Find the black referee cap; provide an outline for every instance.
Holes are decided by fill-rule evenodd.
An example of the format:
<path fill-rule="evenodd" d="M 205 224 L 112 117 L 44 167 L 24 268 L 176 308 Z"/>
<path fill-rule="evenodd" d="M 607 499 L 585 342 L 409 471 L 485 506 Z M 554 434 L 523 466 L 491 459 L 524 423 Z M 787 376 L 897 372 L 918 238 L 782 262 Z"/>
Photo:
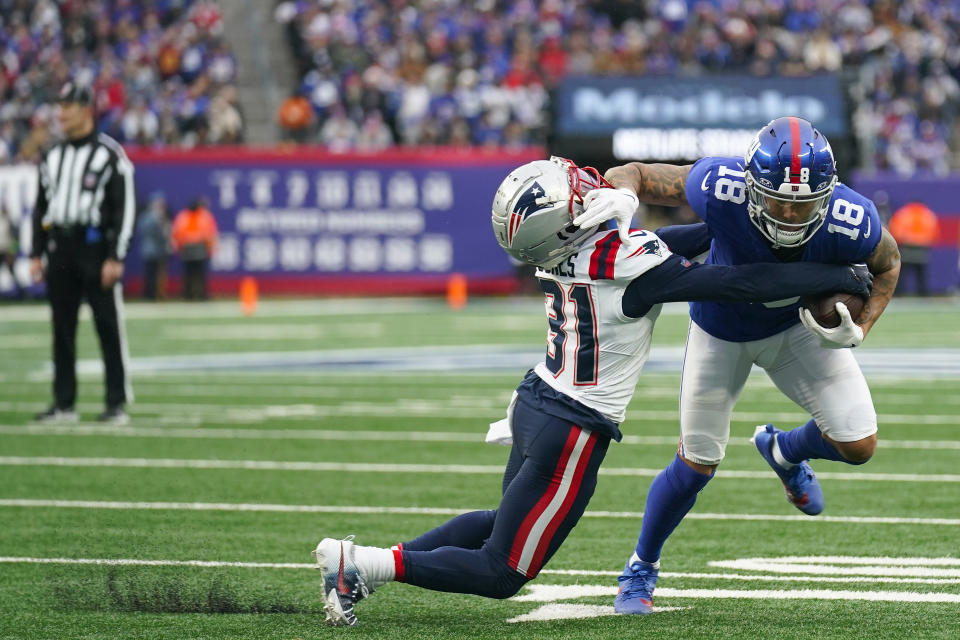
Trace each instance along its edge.
<path fill-rule="evenodd" d="M 86 105 L 92 105 L 92 92 L 88 87 L 80 85 L 74 82 L 67 82 L 62 87 L 58 96 L 58 101 L 65 103 L 76 103 Z"/>

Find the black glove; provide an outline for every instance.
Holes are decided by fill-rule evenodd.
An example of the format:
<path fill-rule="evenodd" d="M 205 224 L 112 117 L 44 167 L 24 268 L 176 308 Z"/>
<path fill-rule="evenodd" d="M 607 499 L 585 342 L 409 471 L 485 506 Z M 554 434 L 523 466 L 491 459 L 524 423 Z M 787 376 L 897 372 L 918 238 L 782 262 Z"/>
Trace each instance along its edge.
<path fill-rule="evenodd" d="M 848 286 L 844 287 L 843 291 L 849 293 L 857 294 L 865 298 L 869 297 L 872 290 L 873 275 L 865 264 L 854 264 L 850 266 L 850 276 Z"/>

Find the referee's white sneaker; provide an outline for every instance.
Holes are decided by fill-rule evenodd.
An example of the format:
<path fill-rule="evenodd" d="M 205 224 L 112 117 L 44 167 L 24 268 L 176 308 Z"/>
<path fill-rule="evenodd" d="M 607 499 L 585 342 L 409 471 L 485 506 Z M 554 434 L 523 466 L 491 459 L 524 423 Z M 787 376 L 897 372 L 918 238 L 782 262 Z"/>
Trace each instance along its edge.
<path fill-rule="evenodd" d="M 103 412 L 96 417 L 96 421 L 116 425 L 125 425 L 129 423 L 129 418 L 125 411 L 123 406 L 109 407 Z"/>
<path fill-rule="evenodd" d="M 68 424 L 76 423 L 78 419 L 77 413 L 72 409 L 61 409 L 51 405 L 48 409 L 42 412 L 35 414 L 33 421 L 45 423 Z"/>

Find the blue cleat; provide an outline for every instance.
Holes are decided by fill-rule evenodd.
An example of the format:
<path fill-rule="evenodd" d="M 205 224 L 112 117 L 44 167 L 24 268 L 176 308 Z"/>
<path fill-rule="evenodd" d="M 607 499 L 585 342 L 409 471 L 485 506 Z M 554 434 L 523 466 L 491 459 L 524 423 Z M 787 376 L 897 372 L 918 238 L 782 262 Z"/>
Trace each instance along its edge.
<path fill-rule="evenodd" d="M 784 432 L 771 424 L 756 426 L 752 440 L 759 452 L 782 481 L 788 501 L 804 513 L 810 515 L 817 515 L 824 509 L 823 493 L 812 469 L 805 460 L 792 468 L 784 468 L 775 461 L 772 452 L 772 448 L 776 434 Z"/>
<path fill-rule="evenodd" d="M 354 552 L 353 535 L 341 540 L 324 537 L 313 552 L 317 562 L 317 568 L 322 571 L 324 584 L 323 590 L 326 621 L 330 626 L 354 626 L 358 622 L 353 610 L 355 603 L 367 596 L 370 592 L 354 560 Z"/>
<path fill-rule="evenodd" d="M 639 561 L 629 564 L 629 560 L 623 573 L 618 579 L 620 587 L 614 603 L 614 609 L 616 613 L 637 615 L 648 614 L 653 611 L 653 593 L 658 577 L 659 569 L 650 563 Z"/>

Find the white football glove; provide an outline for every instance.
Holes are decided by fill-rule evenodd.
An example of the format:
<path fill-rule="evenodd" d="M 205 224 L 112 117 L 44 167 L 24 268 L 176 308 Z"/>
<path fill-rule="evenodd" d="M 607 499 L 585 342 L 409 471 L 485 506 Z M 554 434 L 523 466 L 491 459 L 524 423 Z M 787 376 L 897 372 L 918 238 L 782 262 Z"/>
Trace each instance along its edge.
<path fill-rule="evenodd" d="M 854 322 L 846 306 L 841 302 L 837 302 L 835 307 L 841 319 L 841 324 L 834 328 L 825 328 L 817 323 L 809 310 L 803 307 L 799 308 L 800 321 L 806 328 L 819 337 L 821 346 L 825 348 L 836 349 L 857 347 L 862 343 L 864 336 L 862 328 Z"/>
<path fill-rule="evenodd" d="M 593 227 L 612 219 L 616 219 L 621 241 L 625 244 L 629 244 L 630 225 L 639 206 L 639 200 L 635 192 L 628 188 L 613 189 L 607 188 L 597 188 L 589 192 L 584 199 L 584 212 L 573 221 L 575 226 L 583 228 Z"/>

